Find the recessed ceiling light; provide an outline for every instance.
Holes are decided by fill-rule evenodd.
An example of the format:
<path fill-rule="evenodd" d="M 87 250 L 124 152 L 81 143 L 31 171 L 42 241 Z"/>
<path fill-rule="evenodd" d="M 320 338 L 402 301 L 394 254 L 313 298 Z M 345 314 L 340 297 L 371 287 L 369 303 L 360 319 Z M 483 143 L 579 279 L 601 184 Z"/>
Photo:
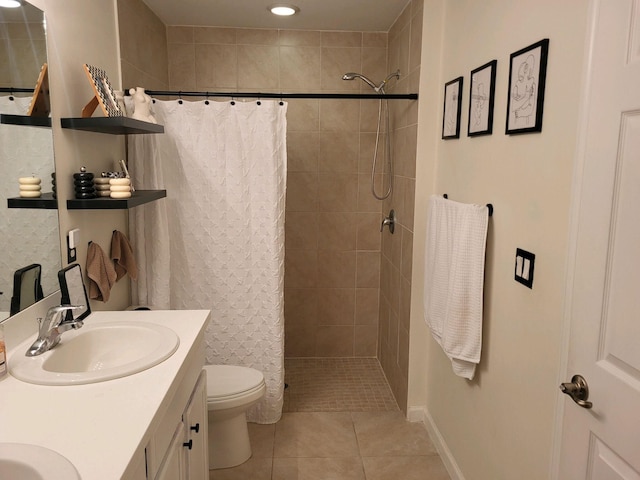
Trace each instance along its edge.
<path fill-rule="evenodd" d="M 9 8 L 15 8 L 23 6 L 20 0 L 0 0 L 0 7 Z"/>
<path fill-rule="evenodd" d="M 301 10 L 299 8 L 293 5 L 281 4 L 276 4 L 269 7 L 268 8 L 273 14 L 281 16 L 290 16 L 296 14 Z"/>

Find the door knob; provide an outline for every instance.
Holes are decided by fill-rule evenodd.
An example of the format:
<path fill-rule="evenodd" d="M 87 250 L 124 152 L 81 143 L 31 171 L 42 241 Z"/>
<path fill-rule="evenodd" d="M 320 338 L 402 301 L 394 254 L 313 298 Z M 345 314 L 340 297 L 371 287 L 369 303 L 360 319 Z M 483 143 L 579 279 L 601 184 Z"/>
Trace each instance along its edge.
<path fill-rule="evenodd" d="M 589 392 L 588 385 L 585 379 L 580 375 L 574 375 L 571 380 L 571 383 L 561 383 L 560 388 L 563 393 L 568 395 L 580 406 L 587 409 L 592 409 L 593 403 L 588 401 Z"/>

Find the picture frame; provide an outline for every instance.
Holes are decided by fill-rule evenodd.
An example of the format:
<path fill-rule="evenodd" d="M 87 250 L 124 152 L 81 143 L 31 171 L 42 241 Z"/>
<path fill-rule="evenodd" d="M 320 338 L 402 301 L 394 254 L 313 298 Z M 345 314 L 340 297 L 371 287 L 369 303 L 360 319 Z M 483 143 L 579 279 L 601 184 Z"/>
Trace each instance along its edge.
<path fill-rule="evenodd" d="M 445 84 L 444 93 L 443 123 L 442 132 L 442 139 L 458 139 L 460 135 L 460 127 L 463 87 L 463 77 L 461 76 L 450 81 Z"/>
<path fill-rule="evenodd" d="M 506 127 L 505 131 L 506 135 L 542 132 L 542 125 L 549 39 L 543 39 L 510 55 L 510 64 Z"/>
<path fill-rule="evenodd" d="M 470 74 L 469 115 L 467 133 L 469 137 L 485 135 L 491 135 L 493 128 L 494 105 L 496 76 L 497 60 L 493 60 L 469 72 Z"/>
<path fill-rule="evenodd" d="M 106 117 L 120 117 L 124 115 L 117 101 L 115 93 L 109 81 L 105 71 L 97 67 L 87 64 L 83 64 L 84 70 L 90 82 L 94 92 L 94 96 L 90 102 L 82 109 L 82 118 L 91 117 L 98 105 L 100 106 L 103 112 Z"/>
<path fill-rule="evenodd" d="M 29 108 L 27 115 L 35 117 L 49 117 L 51 109 L 50 104 L 50 97 L 48 73 L 48 64 L 44 63 L 39 74 Z"/>

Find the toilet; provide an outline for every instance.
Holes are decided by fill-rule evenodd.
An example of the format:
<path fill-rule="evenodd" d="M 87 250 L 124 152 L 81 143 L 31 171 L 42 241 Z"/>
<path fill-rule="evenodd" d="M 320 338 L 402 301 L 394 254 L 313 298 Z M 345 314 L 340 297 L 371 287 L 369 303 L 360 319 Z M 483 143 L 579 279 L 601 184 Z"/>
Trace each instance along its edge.
<path fill-rule="evenodd" d="M 266 387 L 263 374 L 259 371 L 248 367 L 225 365 L 205 365 L 207 380 L 208 435 L 209 451 L 209 469 L 228 468 L 242 464 L 251 457 L 251 449 L 246 419 L 246 411 L 262 399 L 266 391 Z"/>

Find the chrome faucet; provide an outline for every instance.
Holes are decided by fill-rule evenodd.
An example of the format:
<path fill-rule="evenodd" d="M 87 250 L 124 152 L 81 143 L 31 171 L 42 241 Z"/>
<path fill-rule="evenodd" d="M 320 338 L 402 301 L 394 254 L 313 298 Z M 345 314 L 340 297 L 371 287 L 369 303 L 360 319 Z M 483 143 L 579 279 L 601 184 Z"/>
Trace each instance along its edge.
<path fill-rule="evenodd" d="M 56 346 L 59 342 L 62 333 L 71 329 L 80 329 L 83 325 L 82 320 L 75 320 L 63 321 L 63 314 L 68 311 L 81 309 L 85 306 L 62 305 L 52 307 L 48 310 L 44 320 L 42 318 L 38 318 L 39 329 L 38 338 L 32 345 L 24 355 L 31 357 L 42 354 Z"/>

